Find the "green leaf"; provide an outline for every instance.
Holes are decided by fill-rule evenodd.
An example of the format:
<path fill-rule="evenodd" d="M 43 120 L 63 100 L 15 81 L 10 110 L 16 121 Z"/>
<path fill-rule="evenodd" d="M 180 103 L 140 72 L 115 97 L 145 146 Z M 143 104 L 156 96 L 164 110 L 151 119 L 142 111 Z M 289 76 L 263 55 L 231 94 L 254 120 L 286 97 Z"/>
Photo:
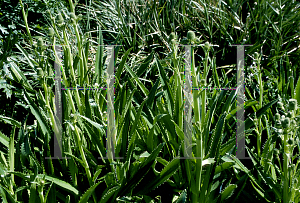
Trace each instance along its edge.
<path fill-rule="evenodd" d="M 159 174 L 159 176 L 156 176 L 152 181 L 148 183 L 146 187 L 140 188 L 140 190 L 136 192 L 143 195 L 148 193 L 150 191 L 154 189 L 163 183 L 168 179 L 179 169 L 180 159 L 175 158 L 170 162 L 167 165 Z"/>
<path fill-rule="evenodd" d="M 127 153 L 127 157 L 126 161 L 130 161 L 129 160 L 131 157 L 133 151 L 133 147 L 136 139 L 136 131 L 135 133 L 137 126 L 138 122 L 139 122 L 142 110 L 144 105 L 147 101 L 147 99 L 145 99 L 142 103 L 139 108 L 136 117 L 135 115 L 135 120 L 130 131 L 130 135 L 132 135 L 130 140 L 128 149 Z"/>
<path fill-rule="evenodd" d="M 299 76 L 295 90 L 295 94 L 294 97 L 297 101 L 298 104 L 300 104 L 300 78 Z"/>
<path fill-rule="evenodd" d="M 30 59 L 29 55 L 25 49 L 21 46 L 19 45 L 21 44 L 16 44 L 16 47 L 20 50 L 27 60 L 29 65 L 30 65 L 31 68 L 33 68 L 38 65 L 38 63 L 31 59 Z"/>
<path fill-rule="evenodd" d="M 214 158 L 209 158 L 202 161 L 202 166 L 209 165 L 213 163 L 215 163 L 215 162 Z"/>
<path fill-rule="evenodd" d="M 231 184 L 223 190 L 221 194 L 221 201 L 228 199 L 233 193 L 234 191 L 237 187 L 237 185 L 235 184 Z"/>
<path fill-rule="evenodd" d="M 70 203 L 70 196 L 69 194 L 66 198 L 65 203 Z"/>
<path fill-rule="evenodd" d="M 75 194 L 76 195 L 80 194 L 79 193 L 79 191 L 74 187 L 70 184 L 64 181 L 57 178 L 42 174 L 38 174 L 37 177 L 39 178 L 43 178 L 45 175 L 45 179 L 56 184 L 56 185 L 65 189 Z"/>
<path fill-rule="evenodd" d="M 15 137 L 14 133 L 13 133 L 12 133 L 10 137 L 8 152 L 9 154 L 8 158 L 9 166 L 9 171 L 14 172 L 15 161 L 15 157 L 14 154 L 15 156 L 14 140 L 14 135 Z M 14 132 L 15 132 L 15 127 L 16 129 L 15 125 L 13 131 Z M 12 182 L 13 180 L 13 174 L 12 176 Z"/>
<path fill-rule="evenodd" d="M 168 106 L 169 113 L 172 117 L 172 109 L 174 109 L 174 101 L 169 84 L 168 83 L 168 79 L 164 70 L 164 69 L 159 61 L 155 55 L 155 57 L 156 63 L 158 67 L 160 79 L 163 87 Z"/>
<path fill-rule="evenodd" d="M 153 107 L 154 100 L 155 98 L 155 94 L 157 90 L 159 84 L 159 80 L 157 80 L 154 85 L 151 89 L 149 94 L 148 95 L 148 100 L 146 104 L 147 104 L 147 105 L 151 110 Z"/>
<path fill-rule="evenodd" d="M 48 196 L 53 184 L 53 183 L 52 181 L 48 189 L 47 190 L 46 194 L 45 195 L 45 200 L 47 200 Z M 70 200 L 70 196 L 68 195 L 67 199 L 69 197 Z M 67 201 L 65 202 L 67 203 Z"/>
<path fill-rule="evenodd" d="M 180 197 L 173 203 L 185 203 L 186 201 L 186 199 L 187 195 L 185 190 L 181 193 Z"/>
<path fill-rule="evenodd" d="M 117 80 L 115 86 L 117 87 L 119 83 L 120 77 L 126 61 L 128 56 L 128 55 L 133 48 L 132 46 L 131 48 L 126 51 L 123 56 L 118 68 L 116 75 Z"/>
<path fill-rule="evenodd" d="M 184 133 L 182 129 L 180 129 L 178 125 L 172 120 L 171 120 L 174 124 L 176 132 L 182 142 L 184 139 Z"/>
<path fill-rule="evenodd" d="M 152 51 L 145 60 L 141 64 L 137 71 L 136 75 L 139 77 L 146 71 L 149 66 L 149 65 L 153 59 L 153 56 L 154 52 Z"/>
<path fill-rule="evenodd" d="M 109 187 L 116 185 L 116 183 L 115 176 L 113 172 L 108 172 L 105 176 L 105 182 L 108 188 Z"/>
<path fill-rule="evenodd" d="M 93 182 L 95 182 L 97 178 L 100 174 L 102 171 L 102 167 L 98 169 L 97 170 L 94 175 L 93 178 Z"/>
<path fill-rule="evenodd" d="M 276 99 L 272 101 L 267 104 L 257 111 L 256 114 L 257 118 L 258 118 L 266 112 L 272 105 L 276 103 L 279 99 Z M 254 113 L 256 112 L 253 113 L 246 119 L 245 124 L 245 130 L 247 130 L 251 127 L 252 127 L 254 123 L 252 123 L 254 122 L 249 119 L 254 117 Z"/>
<path fill-rule="evenodd" d="M 6 123 L 8 123 L 17 127 L 18 128 L 22 127 L 21 126 L 21 123 L 20 122 L 13 119 L 9 117 L 6 117 L 2 115 L 0 115 L 0 120 L 2 120 Z M 2 135 L 6 137 L 6 136 L 1 133 Z"/>
<path fill-rule="evenodd" d="M 17 83 L 19 83 L 24 86 L 24 88 L 32 93 L 36 93 L 35 92 L 32 87 L 23 73 L 19 68 L 14 62 L 10 62 L 9 64 L 11 68 L 11 72 L 14 79 Z"/>
<path fill-rule="evenodd" d="M 99 45 L 104 45 L 103 42 L 103 37 L 102 32 L 100 27 L 99 31 L 98 40 L 98 46 L 96 54 L 95 65 L 95 71 L 98 77 L 97 79 L 97 83 L 100 84 L 102 74 L 103 58 L 104 47 Z"/>
<path fill-rule="evenodd" d="M 30 108 L 32 114 L 34 115 L 38 122 L 41 128 L 44 135 L 50 135 L 50 131 L 47 125 L 47 123 L 45 119 L 42 115 L 40 111 L 43 111 L 39 109 L 38 108 L 26 91 L 24 91 L 25 95 L 25 99 Z"/>
<path fill-rule="evenodd" d="M 154 150 L 151 154 L 151 155 L 147 157 L 145 161 L 141 164 L 136 166 L 136 170 L 129 170 L 128 173 L 131 171 L 136 171 L 131 173 L 133 173 L 134 174 L 127 175 L 127 180 L 123 181 L 120 189 L 120 193 L 119 196 L 122 196 L 126 194 L 133 189 L 136 185 L 136 184 L 140 182 L 143 177 L 147 174 L 151 167 L 154 162 L 155 159 L 158 155 L 165 143 L 160 143 Z M 134 165 L 131 165 L 131 167 L 134 167 Z"/>
<path fill-rule="evenodd" d="M 7 173 L 12 174 L 13 174 L 27 181 L 30 181 L 30 175 L 20 172 L 14 171 L 10 171 Z"/>
<path fill-rule="evenodd" d="M 81 197 L 79 203 L 84 203 L 88 202 L 89 199 L 92 194 L 97 186 L 102 182 L 104 181 L 101 181 L 96 184 L 90 187 Z"/>
<path fill-rule="evenodd" d="M 16 203 L 16 202 L 12 195 L 11 194 L 10 190 L 9 192 L 8 189 L 6 187 L 2 187 L 0 184 L 0 195 L 2 192 L 2 195 L 1 196 L 3 201 L 6 202 L 12 203 Z M 10 201 L 7 201 L 8 200 Z"/>
<path fill-rule="evenodd" d="M 76 114 L 87 121 L 99 130 L 101 131 L 99 132 L 103 131 L 104 127 L 98 123 L 95 122 L 86 117 L 79 114 Z"/>
<path fill-rule="evenodd" d="M 234 165 L 234 163 L 232 162 L 225 162 L 215 168 L 215 173 L 213 174 L 217 174 L 227 169 L 232 168 L 230 167 Z"/>
<path fill-rule="evenodd" d="M 212 140 L 211 146 L 209 150 L 209 157 L 211 158 L 218 157 L 220 148 L 220 144 L 223 130 L 224 126 L 225 116 L 225 114 L 222 114 L 222 115 L 219 119 L 216 126 L 215 132 L 213 138 L 211 138 Z"/>
<path fill-rule="evenodd" d="M 100 202 L 101 203 L 105 203 L 109 201 L 112 195 L 120 189 L 120 186 L 115 186 L 111 188 L 104 192 L 106 194 L 102 195 Z M 112 202 L 111 200 L 110 202 Z"/>
<path fill-rule="evenodd" d="M 9 145 L 9 138 L 6 136 L 0 131 L 0 141 L 4 146 L 8 147 Z"/>
<path fill-rule="evenodd" d="M 140 80 L 140 78 L 138 78 L 138 77 L 131 69 L 126 63 L 125 66 L 125 67 L 132 77 L 133 78 L 134 78 L 138 85 L 141 89 L 145 96 L 148 96 L 149 92 L 148 90 Z"/>

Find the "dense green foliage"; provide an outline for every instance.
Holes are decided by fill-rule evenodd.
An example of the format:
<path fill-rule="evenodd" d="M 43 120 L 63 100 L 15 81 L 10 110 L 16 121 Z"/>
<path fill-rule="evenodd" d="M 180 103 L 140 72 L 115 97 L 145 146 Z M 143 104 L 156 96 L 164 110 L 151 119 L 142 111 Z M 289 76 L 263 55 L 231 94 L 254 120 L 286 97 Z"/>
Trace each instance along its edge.
<path fill-rule="evenodd" d="M 0 101 L 2 105 L 0 109 L 0 196 L 3 202 L 174 202 L 300 202 L 300 169 L 298 169 L 300 148 L 299 131 L 300 77 L 299 58 L 300 4 L 293 0 L 260 0 L 256 1 L 222 0 L 171 0 L 167 1 L 115 0 L 87 1 L 19 0 L 18 4 L 8 0 L 0 1 Z M 89 90 L 62 90 L 62 155 L 70 159 L 45 159 L 53 156 L 55 136 L 53 132 L 58 132 L 60 124 L 55 120 L 55 83 L 54 62 L 62 66 L 62 87 L 106 87 L 106 71 L 111 60 L 115 63 L 115 87 L 114 110 L 116 132 L 114 139 L 115 155 L 124 159 L 108 159 L 106 141 L 108 101 L 106 89 Z M 237 86 L 236 61 L 236 47 L 229 46 L 236 44 L 252 44 L 245 48 L 245 127 L 246 153 L 251 159 L 236 159 L 236 113 L 240 110 L 237 106 L 236 91 L 216 89 Z M 210 90 L 192 90 L 192 156 L 199 159 L 177 159 L 184 156 L 184 105 L 187 100 L 184 95 L 185 73 L 185 48 L 177 44 L 192 44 L 191 70 L 193 87 L 217 87 Z M 113 58 L 105 45 L 116 45 Z M 62 60 L 54 44 L 62 46 Z"/>

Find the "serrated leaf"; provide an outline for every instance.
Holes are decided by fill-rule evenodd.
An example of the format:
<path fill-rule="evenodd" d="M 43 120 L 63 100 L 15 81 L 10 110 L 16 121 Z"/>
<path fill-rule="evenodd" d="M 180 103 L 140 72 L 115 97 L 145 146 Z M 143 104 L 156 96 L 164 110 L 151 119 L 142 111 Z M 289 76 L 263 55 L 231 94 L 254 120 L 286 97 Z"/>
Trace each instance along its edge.
<path fill-rule="evenodd" d="M 111 197 L 115 192 L 119 190 L 120 186 L 113 186 L 115 187 L 111 188 L 105 192 L 105 193 L 101 198 L 100 203 L 106 203 Z"/>
<path fill-rule="evenodd" d="M 3 34 L 9 34 L 9 31 L 8 33 L 7 28 L 3 27 L 0 23 L 0 30 L 2 33 Z"/>
<path fill-rule="evenodd" d="M 8 147 L 9 145 L 9 138 L 0 131 L 0 141 L 4 146 Z"/>
<path fill-rule="evenodd" d="M 5 195 L 2 197 L 7 198 L 6 201 L 12 203 L 16 203 L 16 202 L 12 195 L 11 196 L 11 192 L 5 187 L 2 187 L 0 184 L 0 189 L 2 190 L 1 193 Z M 7 201 L 8 198 L 9 201 Z"/>
<path fill-rule="evenodd" d="M 87 121 L 95 127 L 100 130 L 100 131 L 104 129 L 104 127 L 98 123 L 95 122 L 86 117 L 79 114 L 77 115 L 79 116 Z"/>
<path fill-rule="evenodd" d="M 217 174 L 227 169 L 232 168 L 230 167 L 234 165 L 234 163 L 232 162 L 225 162 L 220 165 L 216 167 L 214 175 L 215 174 Z"/>
<path fill-rule="evenodd" d="M 300 104 L 300 78 L 299 76 L 295 90 L 295 95 L 294 96 L 297 101 L 298 105 Z"/>
<path fill-rule="evenodd" d="M 237 187 L 237 185 L 235 184 L 231 184 L 223 190 L 221 194 L 221 201 L 228 199 L 233 193 L 234 191 Z"/>
<path fill-rule="evenodd" d="M 202 166 L 208 165 L 214 163 L 215 163 L 215 162 L 214 158 L 209 158 L 202 161 Z"/>
<path fill-rule="evenodd" d="M 187 195 L 185 190 L 181 193 L 180 197 L 173 203 L 185 203 L 186 201 L 186 197 Z"/>
<path fill-rule="evenodd" d="M 19 45 L 21 44 L 16 44 L 16 46 L 23 54 L 27 60 L 29 65 L 30 65 L 31 68 L 34 68 L 34 64 L 37 65 L 38 65 L 34 60 L 30 59 L 28 52 L 21 46 Z"/>
<path fill-rule="evenodd" d="M 12 125 L 17 126 L 15 127 L 20 128 L 21 127 L 21 123 L 18 121 L 16 121 L 16 120 L 9 117 L 8 117 L 1 115 L 0 116 L 0 120 L 1 120 Z"/>
<path fill-rule="evenodd" d="M 156 188 L 163 183 L 168 179 L 178 170 L 180 162 L 180 159 L 176 159 L 176 158 L 169 163 L 167 165 L 159 174 L 159 175 L 155 177 L 152 181 L 148 183 L 146 187 L 142 188 L 138 191 L 136 191 L 140 194 L 145 194 L 150 191 Z"/>
<path fill-rule="evenodd" d="M 138 77 L 126 63 L 125 66 L 125 67 L 130 74 L 132 78 L 134 78 L 138 85 L 141 89 L 145 96 L 148 96 L 149 95 L 149 91 L 148 90 L 141 81 Z"/>
<path fill-rule="evenodd" d="M 150 156 L 147 157 L 145 161 L 141 164 L 137 165 L 139 164 L 136 162 L 133 163 L 130 167 L 129 173 L 133 173 L 135 174 L 130 174 L 130 178 L 127 178 L 127 180 L 122 182 L 121 188 L 120 191 L 120 196 L 122 196 L 133 189 L 141 180 L 148 172 L 151 168 L 151 165 L 154 163 L 155 159 L 158 155 L 165 143 L 160 143 L 153 151 Z"/>
<path fill-rule="evenodd" d="M 24 91 L 25 95 L 25 99 L 30 108 L 31 112 L 35 117 L 37 119 L 40 126 L 44 135 L 49 135 L 50 133 L 50 131 L 47 125 L 46 119 L 43 117 L 40 111 L 36 105 L 32 100 L 26 91 Z"/>
<path fill-rule="evenodd" d="M 164 69 L 158 59 L 156 55 L 155 54 L 155 59 L 159 72 L 160 80 L 162 85 L 164 89 L 164 93 L 167 101 L 168 110 L 170 115 L 172 115 L 172 109 L 174 109 L 174 101 L 173 96 L 171 92 L 171 89 L 168 82 L 168 78 L 167 77 Z"/>
<path fill-rule="evenodd" d="M 38 174 L 37 177 L 39 178 L 43 178 L 45 175 L 45 179 L 56 184 L 56 185 L 69 191 L 75 194 L 76 195 L 80 194 L 79 193 L 79 191 L 74 187 L 68 183 L 64 181 L 57 178 L 53 177 L 43 174 Z"/>
<path fill-rule="evenodd" d="M 279 99 L 275 99 L 264 106 L 256 112 L 253 113 L 245 120 L 245 130 L 247 130 L 253 126 L 254 125 L 253 120 L 252 122 L 250 118 L 253 118 L 254 114 L 256 113 L 257 118 L 258 118 L 266 112 L 272 105 L 276 103 Z"/>
<path fill-rule="evenodd" d="M 92 194 L 97 186 L 102 182 L 104 181 L 101 181 L 96 184 L 90 187 L 81 197 L 79 203 L 84 203 L 88 202 L 89 199 Z"/>
<path fill-rule="evenodd" d="M 19 68 L 14 62 L 10 62 L 9 64 L 11 68 L 11 72 L 15 81 L 18 83 L 19 83 L 25 88 L 32 93 L 36 93 L 35 92 L 32 87 L 23 73 Z"/>

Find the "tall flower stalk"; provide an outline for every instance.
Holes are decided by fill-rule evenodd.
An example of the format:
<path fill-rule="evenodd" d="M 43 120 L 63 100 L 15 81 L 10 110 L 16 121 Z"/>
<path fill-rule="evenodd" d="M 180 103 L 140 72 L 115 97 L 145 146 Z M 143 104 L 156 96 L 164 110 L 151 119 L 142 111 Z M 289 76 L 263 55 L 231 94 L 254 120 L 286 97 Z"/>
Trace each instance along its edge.
<path fill-rule="evenodd" d="M 196 177 L 195 188 L 192 187 L 192 202 L 198 202 L 199 191 L 201 190 L 201 183 L 202 163 L 203 156 L 202 153 L 202 136 L 200 135 L 196 137 L 196 157 L 200 157 L 201 158 L 196 160 Z M 198 91 L 199 90 L 193 90 L 193 95 L 194 115 L 195 123 L 201 122 L 200 121 L 199 102 Z M 192 73 L 192 77 L 193 87 L 198 87 L 198 79 L 196 71 L 195 62 L 194 52 L 194 48 L 195 47 L 191 46 L 191 57 L 192 61 L 191 65 Z M 187 36 L 188 41 L 189 40 L 190 44 L 193 44 L 196 37 L 195 38 L 195 33 L 192 31 L 188 31 Z M 193 178 L 191 184 L 193 185 Z"/>
<path fill-rule="evenodd" d="M 255 77 L 258 83 L 259 89 L 259 94 L 260 92 L 259 98 L 259 102 L 258 107 L 260 110 L 263 106 L 263 88 L 262 73 L 262 69 L 260 66 L 261 56 L 259 53 L 255 52 L 254 55 L 254 64 L 255 68 L 251 68 L 252 74 L 255 72 Z M 258 129 L 255 130 L 257 135 L 257 148 L 258 156 L 262 155 L 261 154 L 261 136 L 263 128 L 262 125 L 262 117 L 260 116 L 259 118 L 255 118 L 254 122 L 258 128 Z"/>
<path fill-rule="evenodd" d="M 193 95 L 194 115 L 196 126 L 199 124 L 200 128 L 200 133 L 196 133 L 196 157 L 199 159 L 196 159 L 196 167 L 195 171 L 196 179 L 194 184 L 193 182 L 193 178 L 191 183 L 192 193 L 192 202 L 196 202 L 203 201 L 198 198 L 202 198 L 199 192 L 203 190 L 201 185 L 202 181 L 203 160 L 205 156 L 205 146 L 203 143 L 203 133 L 205 130 L 205 126 L 206 104 L 206 92 L 204 88 L 201 93 L 201 109 L 199 106 L 199 98 L 198 94 L 199 90 L 193 90 Z M 202 88 L 206 86 L 207 77 L 208 73 L 208 60 L 209 56 L 210 44 L 207 42 L 204 47 L 205 57 L 203 74 L 199 82 L 198 71 L 196 71 L 195 63 L 194 48 L 195 47 L 191 46 L 191 53 L 192 65 L 191 63 L 192 75 L 193 87 Z M 193 45 L 197 39 L 193 31 L 189 31 L 187 34 L 188 41 Z M 201 115 L 200 113 L 201 110 Z"/>
<path fill-rule="evenodd" d="M 176 94 L 177 94 L 178 107 L 175 109 L 178 109 L 178 125 L 181 130 L 183 127 L 183 112 L 180 110 L 182 106 L 183 102 L 182 88 L 181 88 L 183 84 L 181 78 L 182 76 L 178 62 L 177 53 L 178 52 L 177 37 L 175 33 L 173 32 L 172 32 L 169 37 L 169 42 L 170 40 L 173 50 L 173 55 L 172 60 L 174 67 L 175 75 L 175 79 L 177 90 Z"/>
<path fill-rule="evenodd" d="M 296 125 L 295 116 L 297 108 L 297 100 L 293 99 L 289 100 L 288 108 L 286 109 L 289 111 L 280 117 L 280 114 L 278 113 L 275 115 L 277 132 L 284 134 L 281 136 L 284 147 L 283 148 L 283 164 L 282 168 L 280 167 L 283 172 L 282 180 L 283 188 L 283 192 L 282 196 L 283 200 L 283 203 L 288 203 L 291 201 L 295 202 L 295 190 L 297 189 L 294 184 L 295 180 L 294 174 L 297 167 L 292 163 L 291 159 L 293 155 L 293 150 L 295 146 L 294 143 L 295 135 L 293 132 Z M 286 111 L 281 102 L 278 102 L 278 107 L 284 111 Z M 297 164 L 298 166 L 298 161 Z"/>

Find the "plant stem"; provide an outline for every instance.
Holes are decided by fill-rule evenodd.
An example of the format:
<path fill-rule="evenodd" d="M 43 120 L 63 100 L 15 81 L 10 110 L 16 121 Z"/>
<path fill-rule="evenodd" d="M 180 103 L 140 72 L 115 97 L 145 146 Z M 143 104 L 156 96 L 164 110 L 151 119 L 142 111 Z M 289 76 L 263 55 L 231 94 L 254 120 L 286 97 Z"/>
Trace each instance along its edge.
<path fill-rule="evenodd" d="M 75 124 L 75 138 L 77 143 L 78 149 L 79 147 L 80 154 L 82 158 L 82 162 L 83 161 L 87 176 L 87 177 L 90 183 L 91 179 L 91 174 L 89 168 L 89 166 L 84 153 L 80 137 L 79 133 L 77 129 L 78 128 Z"/>
<path fill-rule="evenodd" d="M 27 18 L 24 7 L 22 0 L 19 0 L 22 10 L 22 12 L 24 20 L 27 33 L 30 40 L 31 46 L 33 45 L 33 42 L 31 34 L 29 28 L 27 20 Z"/>
<path fill-rule="evenodd" d="M 284 171 L 284 180 L 283 197 L 283 203 L 289 203 L 289 199 L 288 195 L 289 189 L 289 185 L 288 168 L 288 158 L 289 151 L 287 146 L 287 142 L 288 136 L 287 129 L 284 129 L 284 163 L 283 167 Z"/>
<path fill-rule="evenodd" d="M 199 98 L 197 98 L 198 90 L 192 90 L 193 94 L 194 111 L 195 120 L 195 124 L 196 123 L 200 121 L 199 106 Z M 194 87 L 198 87 L 198 81 L 195 68 L 194 57 L 194 50 L 192 46 L 191 48 L 191 52 L 192 62 L 191 66 L 192 72 L 192 77 L 193 85 L 192 89 Z"/>
<path fill-rule="evenodd" d="M 180 109 L 182 105 L 183 96 L 182 95 L 182 90 L 181 86 L 182 84 L 181 75 L 178 64 L 177 55 L 177 46 L 174 45 L 173 59 L 174 69 L 176 71 L 177 79 L 175 80 L 177 84 L 177 92 L 178 98 L 177 100 L 179 104 L 178 119 L 178 125 L 180 129 L 183 129 L 183 114 L 180 110 Z"/>
<path fill-rule="evenodd" d="M 206 91 L 205 88 L 202 92 L 202 102 L 201 107 L 202 105 L 201 121 L 201 132 L 204 132 L 204 126 L 206 110 Z M 203 78 L 205 81 L 205 85 L 207 80 L 208 64 L 208 56 L 209 58 L 208 52 L 205 52 L 205 60 L 204 69 Z"/>
<path fill-rule="evenodd" d="M 260 68 L 260 60 L 258 60 L 257 67 L 257 68 L 259 71 L 259 84 L 260 92 L 259 105 L 259 109 L 263 108 L 262 107 L 263 97 L 263 91 L 262 74 L 262 70 Z M 261 152 L 261 142 L 262 126 L 262 119 L 261 115 L 258 119 L 259 133 L 257 137 L 257 144 L 258 152 L 258 156 L 260 156 Z"/>

